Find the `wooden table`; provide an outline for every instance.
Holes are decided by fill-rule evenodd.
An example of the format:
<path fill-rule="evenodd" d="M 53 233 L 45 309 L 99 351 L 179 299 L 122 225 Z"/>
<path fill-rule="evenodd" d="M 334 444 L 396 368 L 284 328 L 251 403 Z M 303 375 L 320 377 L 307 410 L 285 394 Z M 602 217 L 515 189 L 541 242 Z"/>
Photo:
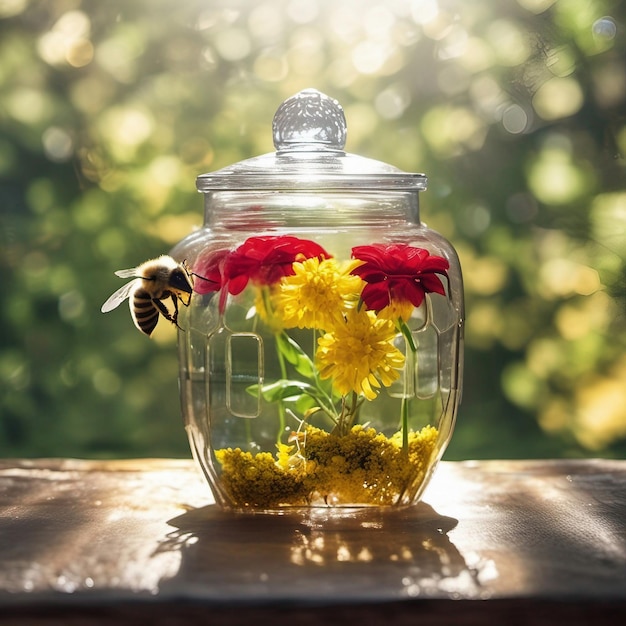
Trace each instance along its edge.
<path fill-rule="evenodd" d="M 206 486 L 190 461 L 156 459 L 106 462 L 67 460 L 0 460 L 0 624 L 68 625 L 91 624 L 245 624 L 275 621 L 297 625 L 357 621 L 363 624 L 600 624 L 615 620 L 626 625 L 626 460 L 442 462 L 421 504 L 399 511 L 360 510 L 337 516 L 331 510 L 281 516 L 228 514 L 217 509 Z"/>

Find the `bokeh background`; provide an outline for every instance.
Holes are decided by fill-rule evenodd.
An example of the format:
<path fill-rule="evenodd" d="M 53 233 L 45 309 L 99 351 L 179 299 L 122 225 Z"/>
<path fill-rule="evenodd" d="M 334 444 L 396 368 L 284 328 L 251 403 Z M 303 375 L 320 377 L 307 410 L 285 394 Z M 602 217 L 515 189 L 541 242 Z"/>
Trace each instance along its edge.
<path fill-rule="evenodd" d="M 202 200 L 195 190 L 195 176 L 272 150 L 271 120 L 280 102 L 303 88 L 314 87 L 341 101 L 348 121 L 348 151 L 429 175 L 429 190 L 422 195 L 422 219 L 456 245 L 464 270 L 467 306 L 465 389 L 456 432 L 445 459 L 480 458 L 626 456 L 626 8 L 620 0 L 178 0 L 0 0 L 0 455 L 105 457 L 189 455 L 179 410 L 175 330 L 164 323 L 151 341 L 134 329 L 126 306 L 104 316 L 99 306 L 121 283 L 112 273 L 167 251 L 202 221 Z"/>

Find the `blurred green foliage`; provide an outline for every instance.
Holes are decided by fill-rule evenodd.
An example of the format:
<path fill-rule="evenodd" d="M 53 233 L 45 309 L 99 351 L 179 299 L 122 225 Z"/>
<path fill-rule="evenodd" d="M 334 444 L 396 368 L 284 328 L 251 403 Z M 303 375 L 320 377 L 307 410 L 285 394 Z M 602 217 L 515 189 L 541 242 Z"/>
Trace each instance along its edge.
<path fill-rule="evenodd" d="M 348 122 L 348 150 L 429 175 L 430 187 L 423 195 L 422 218 L 456 245 L 464 268 L 467 303 L 465 390 L 458 425 L 446 458 L 624 455 L 626 448 L 626 157 L 626 14 L 620 0 L 276 0 L 272 1 L 158 0 L 0 0 L 0 273 L 3 287 L 0 308 L 0 454 L 4 456 L 189 456 L 179 411 L 175 333 L 163 324 L 153 341 L 137 333 L 123 307 L 103 317 L 99 306 L 121 283 L 112 273 L 166 251 L 202 220 L 202 201 L 194 189 L 197 175 L 271 150 L 271 119 L 280 101 L 306 87 L 315 87 L 342 102 Z"/>

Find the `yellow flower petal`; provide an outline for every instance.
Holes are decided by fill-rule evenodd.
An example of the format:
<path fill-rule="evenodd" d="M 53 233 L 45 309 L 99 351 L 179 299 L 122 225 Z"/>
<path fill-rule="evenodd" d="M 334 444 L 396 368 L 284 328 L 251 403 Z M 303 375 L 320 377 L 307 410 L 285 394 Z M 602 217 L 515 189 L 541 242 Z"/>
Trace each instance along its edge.
<path fill-rule="evenodd" d="M 375 399 L 381 385 L 388 386 L 400 377 L 399 371 L 404 365 L 405 356 L 392 344 L 398 332 L 394 324 L 388 320 L 378 319 L 373 312 L 353 309 L 348 311 L 342 322 L 335 324 L 332 332 L 328 332 L 319 338 L 316 358 L 322 380 L 331 378 L 337 391 L 343 395 L 353 392 L 361 394 L 369 400 Z"/>
<path fill-rule="evenodd" d="M 294 275 L 284 277 L 280 284 L 280 290 L 275 299 L 276 314 L 280 316 L 285 328 L 306 328 L 329 329 L 337 312 L 356 305 L 363 282 L 359 277 L 350 275 L 353 262 L 341 265 L 333 258 L 321 260 L 316 257 L 293 263 Z"/>

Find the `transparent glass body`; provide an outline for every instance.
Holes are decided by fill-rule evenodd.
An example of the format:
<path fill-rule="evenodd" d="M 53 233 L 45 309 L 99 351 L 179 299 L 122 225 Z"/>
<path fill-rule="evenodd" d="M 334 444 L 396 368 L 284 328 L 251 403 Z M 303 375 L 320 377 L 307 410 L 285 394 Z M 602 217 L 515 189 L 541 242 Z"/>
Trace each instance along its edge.
<path fill-rule="evenodd" d="M 193 455 L 205 475 L 218 504 L 231 510 L 273 512 L 306 507 L 408 506 L 419 499 L 452 434 L 461 391 L 463 316 L 463 293 L 461 271 L 455 251 L 445 239 L 419 221 L 419 192 L 425 188 L 425 177 L 407 174 L 380 164 L 341 153 L 342 112 L 317 91 L 296 95 L 296 113 L 287 100 L 273 121 L 277 153 L 259 159 L 272 161 L 268 168 L 252 160 L 197 180 L 205 199 L 205 225 L 176 246 L 171 255 L 188 263 L 195 275 L 194 295 L 179 316 L 180 385 L 183 415 Z M 301 108 L 313 109 L 313 124 Z M 311 139 L 313 125 L 324 137 Z M 280 131 L 281 115 L 288 118 Z M 281 142 L 285 137 L 300 141 Z"/>

